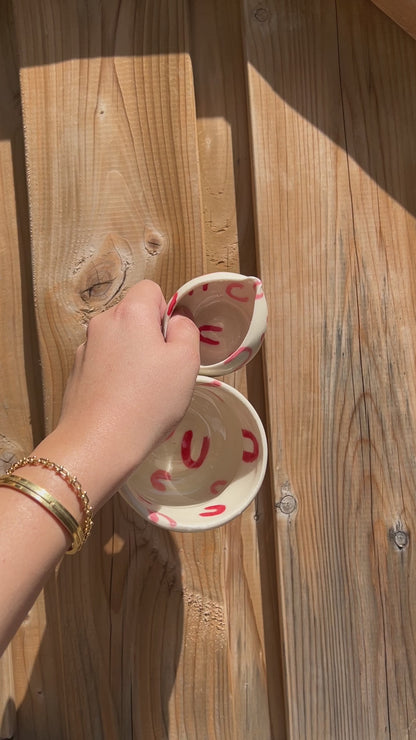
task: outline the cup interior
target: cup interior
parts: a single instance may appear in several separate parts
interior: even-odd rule
[[[243,342],[249,329],[253,313],[256,296],[256,282],[250,278],[235,280],[225,278],[213,280],[197,285],[178,297],[171,311],[171,315],[180,314],[185,315],[193,320],[200,332],[200,348],[201,366],[215,365],[223,361],[237,350]]]
[[[267,455],[265,433],[258,415],[246,399],[234,389],[224,383],[199,376],[189,408],[183,420],[171,435],[148,456],[132,475],[122,489],[122,494],[138,512],[158,525],[185,531],[210,528],[225,522],[241,513],[255,496],[264,476]]]

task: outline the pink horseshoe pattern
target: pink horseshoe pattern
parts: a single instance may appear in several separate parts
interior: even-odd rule
[[[249,298],[247,295],[243,295],[239,292],[245,289],[244,283],[233,282],[226,286],[226,292],[229,297],[240,302],[248,302]]]
[[[255,283],[253,285],[254,290],[256,294],[255,296],[255,300],[258,300],[264,297],[262,282],[260,279],[257,279]]]
[[[252,354],[252,348],[247,346],[248,347],[240,347],[225,360],[223,364],[228,364],[234,361],[237,357],[242,356],[241,361],[233,370],[237,370],[244,366],[249,360]]]
[[[154,523],[158,523],[159,522],[161,517],[167,521],[169,525],[173,528],[177,526],[177,522],[174,519],[167,515],[163,513],[154,511],[155,510],[148,510],[148,519]]]

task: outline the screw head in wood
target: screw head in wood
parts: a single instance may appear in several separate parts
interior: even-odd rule
[[[286,494],[275,504],[276,508],[280,509],[281,512],[286,515],[289,515],[295,511],[297,507],[297,503],[295,497],[290,494]]]
[[[392,533],[392,538],[394,543],[398,549],[403,550],[408,546],[409,542],[409,536],[405,531],[401,530],[397,530]]]
[[[267,8],[263,7],[258,7],[254,12],[254,16],[257,21],[261,23],[263,23],[269,20],[270,16],[270,14]]]

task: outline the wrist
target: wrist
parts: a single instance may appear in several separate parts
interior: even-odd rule
[[[59,426],[35,448],[33,454],[39,457],[44,457],[63,467],[78,479],[82,488],[87,494],[95,513],[115,491],[122,478],[122,472],[118,470],[117,460],[111,449],[105,449],[98,432],[91,438],[77,433],[75,441],[72,429],[69,435],[63,427]],[[66,501],[69,493],[75,501],[75,509],[78,505],[78,517],[81,511],[73,492],[66,490]],[[42,470],[42,478],[46,488],[45,474],[50,477],[54,473],[48,470]],[[61,484],[65,487],[64,480]],[[71,510],[73,512],[74,503]]]

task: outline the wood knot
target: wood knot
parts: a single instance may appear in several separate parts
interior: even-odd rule
[[[156,230],[146,227],[144,235],[144,247],[146,252],[152,257],[158,256],[164,247],[165,240],[162,234]]]
[[[110,234],[96,247],[91,246],[91,255],[82,258],[74,269],[74,273],[79,272],[78,283],[78,293],[85,307],[81,309],[83,313],[94,313],[121,298],[121,292],[125,283],[128,270],[133,260],[130,246],[125,239],[114,234]]]

